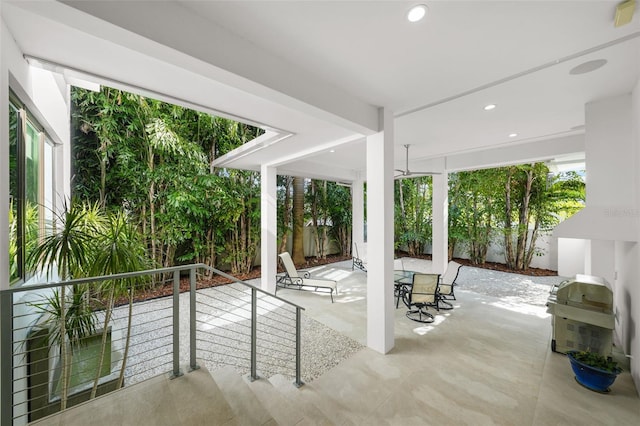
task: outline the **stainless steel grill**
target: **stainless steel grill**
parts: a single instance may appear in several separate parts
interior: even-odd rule
[[[578,274],[572,279],[566,280],[552,288],[547,303],[547,312],[552,314],[552,351],[564,353],[571,350],[589,350],[607,356],[611,355],[614,324],[613,305],[613,294],[607,282],[603,278],[587,275]]]

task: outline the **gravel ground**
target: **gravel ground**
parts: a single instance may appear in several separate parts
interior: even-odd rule
[[[459,290],[471,291],[477,293],[489,296],[501,298],[508,298],[510,301],[538,306],[545,306],[546,301],[552,286],[561,282],[566,279],[565,277],[553,276],[529,276],[503,272],[467,266],[463,266],[460,271],[457,281]]]

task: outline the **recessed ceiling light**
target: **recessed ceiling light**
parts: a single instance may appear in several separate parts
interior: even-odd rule
[[[602,67],[607,64],[607,60],[603,59],[597,59],[599,60],[594,60],[586,62],[576,66],[569,71],[569,75],[577,75],[592,72]]]
[[[407,14],[407,18],[410,22],[414,23],[419,21],[423,19],[426,15],[427,11],[427,6],[423,4],[421,4],[412,7]]]
[[[516,133],[512,133],[508,135],[510,136],[508,137],[513,138],[518,136],[518,134]]]
[[[328,151],[331,153],[335,153],[335,149],[332,149]]]
[[[489,104],[485,106],[484,109],[486,111],[492,110],[496,108],[496,105],[494,104]]]

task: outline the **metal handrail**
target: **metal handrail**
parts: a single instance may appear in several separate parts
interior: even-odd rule
[[[137,277],[147,275],[158,275],[163,273],[172,272],[195,269],[204,269],[226,278],[234,282],[239,283],[254,289],[259,292],[274,298],[293,307],[305,310],[305,308],[289,301],[249,283],[203,263],[193,264],[140,271],[115,274],[104,276],[96,276],[49,283],[38,284],[32,285],[24,283],[17,287],[0,290],[0,293],[8,292],[9,293],[17,293],[26,291],[53,288],[70,285],[99,282],[101,281],[121,279]]]
[[[189,337],[190,355],[189,365],[191,371],[199,368],[196,362],[196,325],[195,321],[196,303],[196,270],[201,269],[207,270],[251,289],[251,365],[250,372],[252,380],[258,378],[256,370],[257,359],[256,342],[257,330],[256,326],[257,308],[257,293],[261,293],[296,309],[295,325],[296,329],[295,372],[295,386],[303,385],[301,378],[301,311],[305,309],[298,305],[251,284],[203,263],[193,264],[100,276],[82,278],[56,282],[31,285],[26,285],[0,290],[0,310],[2,314],[0,318],[0,351],[3,355],[0,367],[0,426],[8,426],[13,424],[13,356],[4,356],[8,354],[13,354],[13,295],[29,291],[48,289],[112,280],[123,279],[174,272],[173,287],[173,367],[172,376],[176,377],[182,374],[179,367],[179,306],[178,297],[180,292],[179,285],[179,272],[189,270],[190,288],[190,330]]]

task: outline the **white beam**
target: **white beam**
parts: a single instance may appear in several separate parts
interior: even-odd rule
[[[367,137],[367,249],[368,263],[367,286],[367,346],[381,353],[386,353],[394,347],[393,261],[394,202],[393,197],[394,168],[393,141],[393,116],[390,110],[381,110],[384,131]]]
[[[446,170],[450,172],[488,168],[550,160],[556,157],[585,151],[584,134],[582,134],[520,144],[498,147],[471,152],[448,155],[446,159]]]
[[[276,187],[277,169],[272,167],[264,166],[261,169],[261,277],[261,288],[274,294],[276,289],[275,278],[277,270],[277,202]]]
[[[55,10],[58,20],[94,35],[100,29],[99,37],[112,39],[120,43],[124,36],[108,27],[103,23],[93,26],[89,23],[95,21],[88,16],[81,21],[77,20],[77,9],[128,31],[125,47],[168,61],[185,68],[192,66],[194,59],[215,66],[215,80],[258,96],[268,98],[280,104],[361,133],[371,133],[378,130],[377,113],[375,107],[312,75],[294,64],[288,63],[175,2],[155,2],[151,8],[144,2],[123,2],[116,8],[109,2],[67,1],[76,11]],[[49,13],[56,7],[52,5],[21,5],[36,13]],[[178,21],[188,26],[188,31],[167,31],[167,27],[172,29]],[[174,63],[178,52],[185,54],[182,63]],[[150,49],[148,45],[149,39],[158,44]],[[212,42],[202,43],[206,40],[216,40]],[[161,49],[162,45],[171,49]]]

